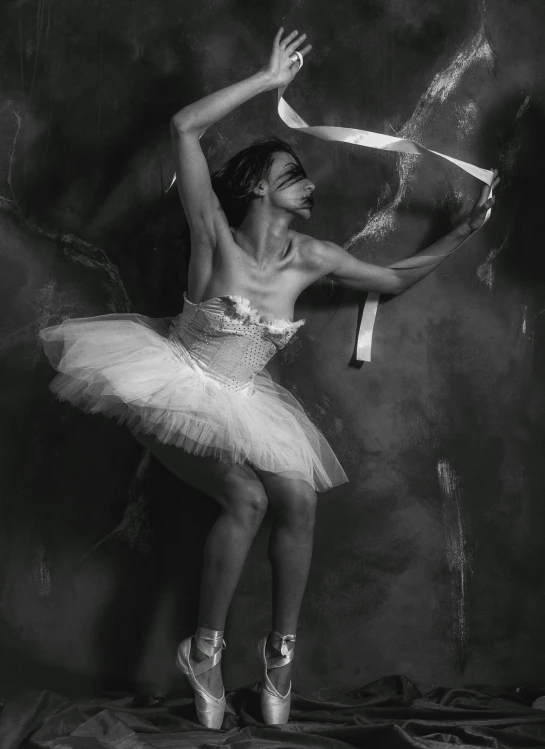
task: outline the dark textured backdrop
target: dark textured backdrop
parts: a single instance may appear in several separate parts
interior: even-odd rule
[[[542,684],[545,665],[542,543],[544,523],[544,268],[542,242],[545,8],[540,0],[396,0],[261,2],[254,0],[11,0],[0,7],[0,153],[1,165],[0,262],[2,451],[0,688],[4,693],[27,686],[86,692],[125,687],[165,694],[181,688],[171,666],[175,643],[194,628],[203,542],[217,511],[211,500],[188,489],[147,456],[121,426],[55,402],[46,388],[53,374],[37,343],[37,330],[67,317],[129,309],[162,317],[180,312],[187,260],[184,217],[174,191],[163,195],[173,170],[168,119],[182,105],[256,71],[266,60],[278,25],[306,31],[315,49],[285,97],[307,121],[410,135],[427,146],[502,172],[493,219],[433,275],[379,307],[372,363],[351,365],[360,296],[326,284],[305,292],[295,312],[309,322],[273,370],[301,400],[335,447],[351,483],[320,497],[314,560],[302,617],[294,676],[298,691],[321,696],[338,686],[354,687],[389,673],[403,673],[424,689],[436,684]],[[209,130],[202,142],[212,168],[263,133],[274,133],[294,144],[317,187],[315,213],[304,231],[345,244],[360,257],[383,264],[409,256],[446,231],[475,198],[480,185],[447,162],[327,143],[288,131],[277,117],[273,91],[251,101]],[[266,527],[259,534],[235,599],[227,632],[226,677],[229,688],[258,678],[254,641],[270,625]]]

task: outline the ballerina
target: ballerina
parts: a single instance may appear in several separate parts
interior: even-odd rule
[[[269,505],[274,517],[268,551],[273,579],[273,629],[257,643],[262,664],[261,705],[265,724],[285,724],[289,718],[291,687],[290,673],[301,606],[311,561],[316,495],[349,480],[328,443],[293,395],[272,380],[265,367],[275,353],[288,343],[305,321],[294,319],[294,304],[303,290],[325,275],[352,289],[399,294],[430,273],[450,252],[481,226],[493,201],[486,185],[469,214],[451,232],[423,251],[429,260],[426,266],[400,270],[359,261],[334,242],[322,241],[289,228],[293,220],[310,218],[315,187],[292,148],[278,138],[261,139],[238,153],[211,177],[199,140],[204,131],[254,96],[290,84],[312,46],[296,30],[285,36],[283,27],[275,35],[268,64],[251,76],[184,107],[171,120],[178,191],[191,231],[191,257],[182,313],[170,319],[125,313],[68,319],[39,331],[46,353],[57,374],[49,386],[53,394],[89,413],[101,413],[127,425],[136,439],[180,479],[217,500],[222,511],[206,539],[197,631],[178,645],[175,661],[194,689],[197,718],[206,728],[221,728],[226,703],[220,664],[225,643],[223,636],[227,613],[250,547]]]

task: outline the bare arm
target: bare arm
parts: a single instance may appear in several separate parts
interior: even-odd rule
[[[409,258],[385,267],[379,266],[358,260],[340,246],[330,242],[319,242],[315,247],[316,254],[325,271],[324,275],[328,275],[342,285],[363,291],[393,294],[400,294],[436,269],[455,249],[482,225],[488,210],[494,204],[494,198],[488,198],[490,187],[485,185],[471,211],[465,219],[449,233],[428,247]],[[499,183],[497,176],[492,185],[492,189]]]
[[[239,106],[259,94],[271,90],[292,80],[298,69],[288,57],[303,43],[305,35],[297,36],[297,30],[281,41],[282,27],[275,37],[269,64],[252,76],[209,95],[181,109],[171,118],[171,132],[176,158],[176,179],[178,191],[189,223],[193,239],[212,246],[216,245],[216,233],[220,223],[227,223],[219,202],[213,190],[207,163],[199,142],[201,135],[211,126]],[[305,54],[311,49],[309,44],[300,53]]]

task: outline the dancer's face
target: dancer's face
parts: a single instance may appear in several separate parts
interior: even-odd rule
[[[268,177],[264,182],[266,186],[265,194],[270,204],[278,208],[282,208],[300,218],[309,219],[311,214],[313,203],[313,194],[315,186],[308,178],[302,166],[290,154],[283,152],[276,152],[273,157],[273,162]]]

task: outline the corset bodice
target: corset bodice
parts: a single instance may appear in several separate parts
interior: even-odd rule
[[[170,321],[168,339],[177,354],[193,365],[198,367],[224,387],[238,391],[247,389],[251,392],[253,379],[279,350],[285,346],[306,320],[291,321],[282,319],[267,320],[256,310],[251,309],[249,300],[237,296],[227,295],[210,299],[200,303],[192,303],[184,292],[184,310]]]

